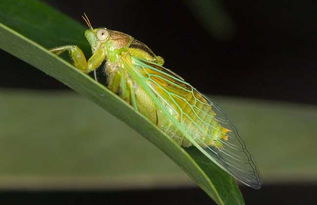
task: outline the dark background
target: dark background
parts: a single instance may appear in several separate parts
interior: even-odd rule
[[[47,2],[72,17],[82,22],[81,16],[85,11],[95,27],[104,26],[111,29],[125,32],[144,42],[166,60],[166,66],[182,76],[202,92],[214,94],[278,100],[307,103],[317,103],[317,22],[317,1],[282,0],[278,1],[258,0],[251,1],[243,0],[237,1],[231,0],[215,1],[224,12],[225,16],[231,20],[232,32],[226,30],[226,23],[221,24],[221,16],[217,17],[217,12],[209,18],[219,18],[220,24],[214,33],[209,31],[199,17],[201,11],[192,9],[191,1],[169,0],[154,1],[138,0],[103,1],[95,0],[71,0],[67,1],[57,0]],[[34,69],[31,73],[28,65],[23,63],[10,70],[11,64],[16,58],[8,56],[7,61],[2,63],[8,67],[3,71],[0,79],[0,87],[17,87],[43,89],[64,89],[67,87]]]
[[[143,204],[160,205],[164,204],[173,205],[209,205],[216,204],[204,193],[199,189],[195,188],[177,187],[175,188],[136,190],[114,191],[91,190],[83,191],[29,191],[24,191],[4,192],[0,193],[0,200],[1,204],[15,204],[52,205],[62,205],[66,204],[87,205],[94,204],[117,205]],[[317,191],[317,187],[312,185],[303,185],[293,184],[292,186],[288,185],[275,185],[265,186],[261,188],[261,191],[252,191],[248,188],[242,186],[242,191],[247,205],[269,205],[273,204],[284,205],[311,205],[316,204],[316,199],[315,194]]]

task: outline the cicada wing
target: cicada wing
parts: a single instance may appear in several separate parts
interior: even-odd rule
[[[130,75],[136,82],[153,100],[158,108],[171,122],[177,129],[179,133],[185,137],[187,141],[193,145],[212,161],[241,182],[253,188],[260,188],[261,184],[256,167],[244,143],[231,123],[220,108],[214,103],[209,100],[181,78],[170,71],[159,65],[148,62],[132,57],[127,57],[131,59],[122,58],[123,65],[127,68]],[[207,141],[214,139],[220,128],[226,130],[226,135],[217,141],[218,146]]]
[[[222,140],[223,147],[220,149],[216,149],[216,151],[214,147],[207,146],[207,151],[212,153],[216,152],[219,160],[220,164],[226,168],[232,175],[243,183],[253,188],[258,189],[260,188],[262,183],[256,166],[243,140],[240,136],[237,130],[225,113],[217,104],[213,102],[209,99],[207,99],[213,110],[216,114],[214,119],[224,128],[231,131],[227,133],[227,140]]]

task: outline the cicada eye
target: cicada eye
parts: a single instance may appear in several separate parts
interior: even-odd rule
[[[98,40],[102,41],[107,39],[109,35],[108,31],[105,29],[101,29],[97,31],[97,34]]]

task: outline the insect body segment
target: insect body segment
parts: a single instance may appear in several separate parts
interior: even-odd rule
[[[80,70],[86,73],[92,72],[100,66],[106,61],[104,70],[107,77],[107,87],[113,92],[117,94],[137,111],[146,117],[181,146],[186,147],[194,146],[202,152],[207,157],[226,171],[242,182],[255,188],[260,187],[260,181],[250,155],[233,127],[218,106],[209,100],[178,75],[163,66],[164,60],[162,57],[155,55],[151,49],[143,43],[124,33],[103,28],[93,29],[88,19],[85,19],[90,29],[86,30],[85,35],[91,47],[93,55],[87,60],[82,51],[76,46],[64,46],[50,50],[57,54],[68,51],[75,66]]]

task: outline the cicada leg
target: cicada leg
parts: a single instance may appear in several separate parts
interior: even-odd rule
[[[85,56],[81,49],[78,46],[74,45],[66,45],[68,46],[64,46],[51,49],[50,51],[58,55],[59,55],[67,50],[73,62],[73,65],[80,70],[85,73],[89,73],[93,71],[99,67],[102,63],[105,60],[106,56],[104,49],[97,49],[91,57],[87,61]]]
[[[134,107],[135,111],[138,111],[138,109],[135,90],[133,83],[129,78],[127,82],[127,83],[130,95],[131,106],[132,105]]]

